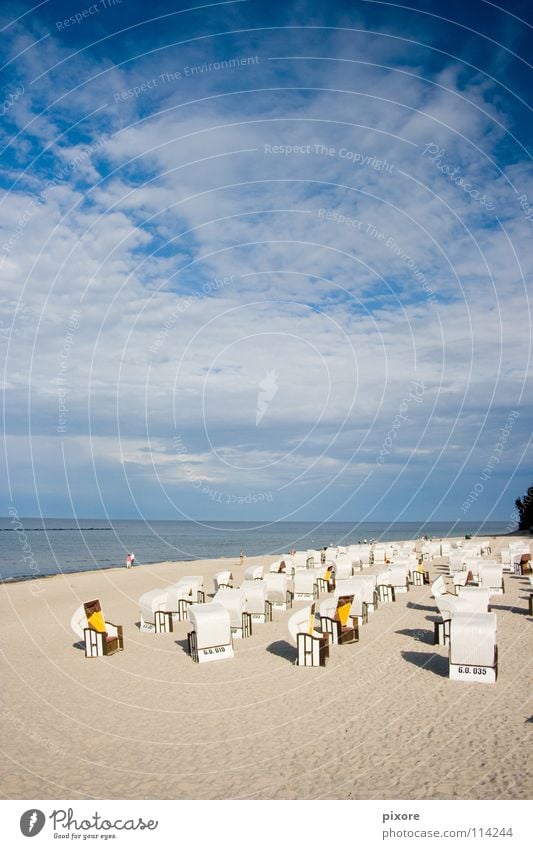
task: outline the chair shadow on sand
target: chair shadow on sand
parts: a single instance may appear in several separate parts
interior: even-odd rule
[[[434,631],[427,629],[413,629],[405,628],[397,631],[394,633],[400,634],[411,637],[417,641],[430,645],[434,645]]]
[[[449,663],[448,658],[434,653],[429,654],[424,652],[406,651],[401,651],[402,657],[407,661],[420,668],[422,668],[440,677],[448,677],[449,671]]]
[[[80,650],[85,651],[85,643],[82,641],[77,641],[72,644],[73,648]]]
[[[296,648],[285,640],[278,640],[267,646],[266,649],[269,653],[282,658],[294,664],[296,657]]]
[[[435,607],[416,603],[412,602],[408,602],[406,607],[410,609],[431,611],[429,612],[435,613]]]
[[[186,637],[185,639],[179,640],[174,640],[175,644],[185,652],[183,653],[189,654],[189,645],[188,640]]]

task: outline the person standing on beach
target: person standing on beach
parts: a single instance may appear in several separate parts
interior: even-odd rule
[[[135,564],[135,556],[133,552],[130,554],[131,560],[131,566],[133,567]]]
[[[240,555],[240,565],[242,566],[244,562],[245,556],[245,555],[242,549],[241,548]]]
[[[126,556],[126,568],[130,568],[132,565],[132,556],[129,552]]]

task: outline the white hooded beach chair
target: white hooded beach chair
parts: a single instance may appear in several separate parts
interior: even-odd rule
[[[264,582],[266,586],[266,598],[273,610],[286,610],[288,606],[292,608],[292,592],[289,586],[289,580],[286,574],[280,573],[275,574],[271,573],[264,576]]]
[[[474,588],[466,588],[459,596],[455,597],[451,595],[444,595],[437,598],[437,606],[441,617],[434,624],[434,643],[444,645],[449,642],[451,620],[453,615],[457,612],[483,613],[490,612],[490,599],[488,591],[476,587]]]
[[[226,659],[234,656],[231,634],[230,614],[226,608],[218,603],[211,602],[206,604],[192,604],[189,609],[189,619],[193,627],[188,636],[189,653],[194,661],[200,663]]]
[[[388,570],[382,572],[377,575],[376,589],[379,601],[385,603],[390,603],[395,601],[395,591],[392,585],[392,579],[390,571]]]
[[[487,613],[455,612],[451,618],[449,653],[449,676],[451,680],[466,681],[476,683],[495,683],[497,675],[496,613]]]
[[[329,657],[329,639],[327,634],[323,634],[315,628],[315,602],[311,606],[307,606],[292,614],[288,621],[288,627],[289,633],[297,648],[297,656],[296,663],[300,666],[324,667]]]
[[[259,581],[263,579],[263,574],[264,570],[262,565],[251,565],[246,568],[244,572],[244,580],[257,580]]]
[[[377,581],[377,576],[373,575],[354,575],[351,580],[344,585],[348,588],[349,592],[353,591],[355,595],[360,595],[365,606],[365,611],[367,615],[373,613],[377,608],[378,604]]]
[[[257,624],[264,624],[272,621],[272,608],[266,597],[267,588],[264,581],[244,581],[240,587],[245,592],[246,612],[251,616],[251,622]]]
[[[448,593],[447,586],[444,578],[441,574],[431,585],[431,596],[436,599],[440,596],[444,595]]]
[[[335,562],[333,569],[335,583],[351,578],[353,574],[352,561],[350,556],[346,554],[339,554]]]
[[[316,580],[316,576],[314,570],[308,569],[301,570],[296,569],[293,579],[293,597],[294,601],[302,601],[300,600],[312,601],[317,598],[318,594]]]
[[[167,609],[168,589],[157,588],[141,595],[139,599],[140,625],[140,631],[147,633],[165,633],[173,631],[173,620],[172,613]]]
[[[215,593],[222,588],[231,588],[233,584],[233,576],[231,570],[223,570],[215,573],[214,578],[214,583]]]
[[[192,604],[201,604],[205,602],[205,592],[203,584],[203,576],[184,576],[176,583],[167,588],[167,595],[166,610],[172,612],[172,616],[175,621],[186,621],[188,618],[188,613],[189,609]]]
[[[252,625],[251,616],[246,610],[246,596],[244,588],[221,588],[214,596],[213,603],[221,604],[228,612],[230,616],[231,635],[233,639],[241,639],[246,638],[252,635]]]
[[[85,645],[85,657],[96,657],[109,656],[124,649],[123,630],[122,625],[116,625],[104,619],[99,600],[92,600],[81,605],[74,613],[71,619],[70,625],[73,632]]]
[[[479,586],[489,590],[491,594],[503,594],[505,590],[503,575],[503,567],[500,565],[484,564],[479,567]]]

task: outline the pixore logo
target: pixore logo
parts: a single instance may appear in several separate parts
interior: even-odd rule
[[[45,824],[46,818],[43,812],[37,809],[31,809],[22,814],[20,821],[20,829],[23,835],[27,837],[33,837],[40,833]]]

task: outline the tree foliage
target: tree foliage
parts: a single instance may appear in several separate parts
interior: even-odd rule
[[[524,530],[526,531],[533,530],[533,486],[528,488],[526,495],[522,498],[517,498],[515,504],[519,514],[519,530]]]

